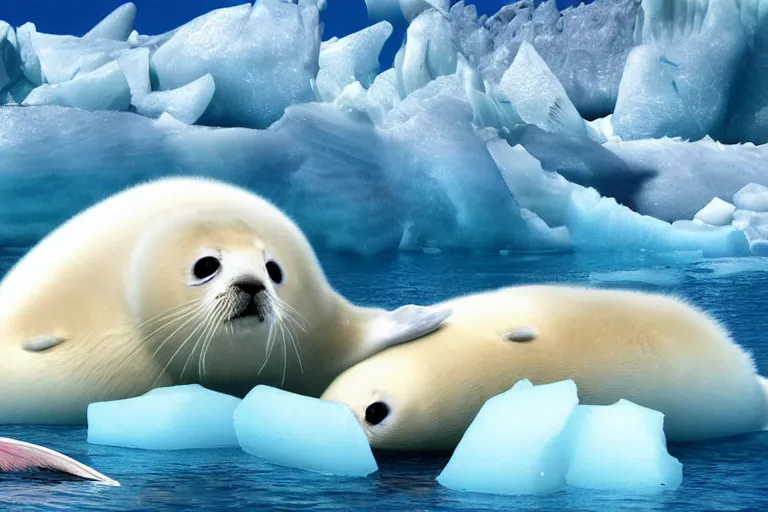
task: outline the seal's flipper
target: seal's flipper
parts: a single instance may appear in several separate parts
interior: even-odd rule
[[[56,346],[67,340],[61,337],[46,335],[41,335],[32,338],[26,339],[22,345],[25,350],[32,352],[39,352],[47,350]]]
[[[367,345],[371,350],[371,354],[389,347],[417,339],[438,329],[446,319],[452,315],[453,311],[449,308],[437,308],[412,305],[405,305],[393,311],[384,313],[373,320],[369,326],[368,341]]]
[[[37,470],[51,470],[113,486],[120,486],[118,482],[71,458],[57,452],[44,447],[8,438],[0,438],[0,471],[7,472]]]

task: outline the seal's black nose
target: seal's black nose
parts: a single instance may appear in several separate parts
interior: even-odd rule
[[[233,287],[242,291],[254,299],[259,293],[266,291],[264,284],[259,280],[255,278],[251,277],[244,277],[238,279],[233,283]]]

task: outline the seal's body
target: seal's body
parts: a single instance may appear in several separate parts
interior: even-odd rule
[[[84,423],[88,403],[137,396],[154,387],[193,383],[242,397],[256,384],[268,384],[316,397],[339,372],[384,348],[435,330],[449,313],[409,305],[392,312],[353,306],[330,287],[311,247],[297,226],[276,207],[247,191],[215,181],[190,178],[171,178],[140,185],[111,197],[74,217],[38,244],[9,273],[0,285],[0,423]]]
[[[526,378],[538,385],[572,378],[577,385],[581,404],[609,405],[623,398],[665,414],[664,425],[668,441],[692,441],[733,435],[763,429],[768,421],[765,381],[758,376],[750,356],[731,340],[725,329],[701,311],[672,297],[629,291],[541,285],[514,287],[457,298],[440,305],[453,309],[453,315],[439,330],[417,341],[386,350],[347,370],[333,382],[321,398],[347,403],[358,416],[374,448],[398,450],[452,450],[486,400],[511,388],[517,381]]]

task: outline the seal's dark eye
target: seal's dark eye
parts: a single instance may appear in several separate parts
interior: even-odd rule
[[[198,260],[195,264],[193,270],[194,277],[200,280],[207,279],[216,273],[219,269],[221,265],[220,262],[217,258],[211,256],[207,256]]]
[[[371,425],[377,425],[383,421],[389,414],[390,410],[388,406],[383,402],[378,401],[371,404],[366,408],[365,413],[365,421]]]
[[[281,284],[283,280],[283,272],[279,264],[273,260],[269,260],[266,264],[266,269],[271,280],[276,284]]]

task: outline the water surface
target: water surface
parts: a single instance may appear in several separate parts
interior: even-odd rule
[[[0,511],[108,510],[113,511],[325,510],[404,510],[609,511],[768,511],[768,433],[753,434],[709,443],[670,446],[670,452],[683,463],[684,480],[680,489],[650,496],[571,489],[543,496],[507,497],[460,493],[441,488],[434,480],[448,458],[419,455],[407,456],[378,453],[379,472],[362,479],[337,478],[273,466],[236,449],[158,452],[87,445],[85,428],[21,426],[0,426],[0,434],[46,445],[79,459],[121,482],[119,489],[83,482],[62,480],[56,476],[0,475]],[[608,287],[624,287],[677,294],[712,313],[730,329],[737,341],[752,351],[761,373],[768,376],[768,299],[768,260],[749,259],[680,263],[678,258],[643,255],[574,255],[482,256],[401,254],[374,259],[324,254],[321,258],[332,284],[351,299],[361,304],[395,307],[404,303],[431,303],[459,294],[505,285],[546,282],[580,283]],[[0,275],[7,269],[23,251],[0,250]]]

